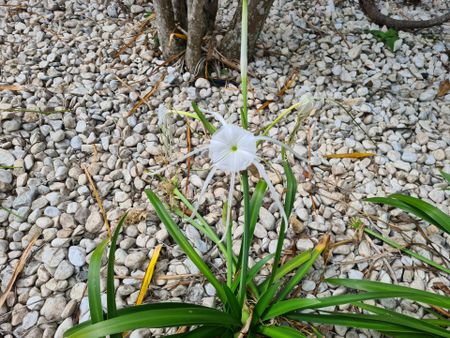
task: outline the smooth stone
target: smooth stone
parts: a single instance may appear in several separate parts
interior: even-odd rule
[[[0,149],[0,166],[13,166],[15,161],[15,159],[13,155],[8,151],[4,149]]]
[[[77,246],[70,246],[68,252],[68,258],[70,263],[75,266],[80,267],[85,265],[86,263],[86,254],[84,249]]]

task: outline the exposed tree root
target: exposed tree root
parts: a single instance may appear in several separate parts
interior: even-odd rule
[[[372,21],[377,24],[381,26],[385,26],[399,30],[410,30],[427,28],[443,24],[444,23],[450,21],[450,11],[445,14],[432,19],[426,20],[402,20],[394,19],[381,13],[375,3],[375,0],[359,0],[360,5],[363,11],[368,17]]]

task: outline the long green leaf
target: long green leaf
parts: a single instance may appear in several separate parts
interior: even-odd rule
[[[440,172],[442,177],[447,181],[448,185],[450,185],[450,174],[445,172],[441,170]]]
[[[376,314],[384,317],[384,321],[405,326],[431,334],[435,334],[441,337],[450,337],[450,332],[440,327],[425,321],[408,316],[392,311],[378,307],[358,302],[357,303],[353,303],[353,305],[365,310]],[[449,323],[450,326],[450,320]]]
[[[197,104],[193,101],[192,100],[191,104],[194,110],[205,128],[211,135],[215,133],[216,132],[216,128],[208,121],[203,113],[199,108]]]
[[[252,198],[250,202],[250,216],[249,227],[250,231],[249,240],[253,237],[254,232],[259,215],[260,209],[267,189],[267,185],[265,181],[261,179],[258,182],[253,193]],[[250,243],[247,244],[250,246]]]
[[[215,287],[218,296],[222,301],[223,303],[227,303],[227,296],[221,283],[217,279],[203,260],[198,254],[186,238],[170,216],[158,197],[151,190],[147,189],[145,192],[149,200],[152,204],[161,221],[163,222],[167,230],[171,236],[186,254],[202,273],[209,282]]]
[[[386,204],[403,210],[407,212],[411,213],[424,220],[428,222],[436,225],[433,219],[430,217],[424,212],[412,206],[397,199],[393,198],[390,196],[388,197],[378,197],[368,198],[363,201],[366,201],[381,204]]]
[[[325,307],[347,304],[359,301],[375,299],[396,298],[408,299],[427,303],[428,297],[410,292],[401,291],[396,290],[394,291],[376,291],[353,294],[348,294],[319,298],[299,298],[282,301],[272,305],[265,315],[263,319],[266,320],[282,315],[289,312],[311,309],[327,308]]]
[[[270,254],[260,260],[249,270],[248,275],[248,280],[251,281],[256,275],[264,266],[269,260],[273,258],[274,254]],[[236,276],[238,277],[233,281],[232,287],[232,291],[236,290],[239,284],[240,278],[240,276]]]
[[[289,219],[294,203],[297,190],[297,181],[292,171],[291,167],[286,159],[283,160],[283,165],[287,181],[287,190],[285,200],[285,206],[284,206],[286,217]],[[269,279],[268,285],[271,285],[275,279],[276,274],[277,272],[285,237],[285,231],[288,224],[285,224],[284,219],[281,224],[279,233],[273,266],[271,275]],[[283,149],[284,158],[285,156],[285,150]]]
[[[172,327],[196,325],[203,325],[220,326],[225,328],[238,327],[240,322],[227,314],[211,308],[194,306],[187,304],[183,307],[173,308],[169,307],[165,309],[137,310],[121,315],[119,312],[116,317],[84,327],[76,331],[71,331],[64,337],[71,338],[95,338],[121,332],[142,328],[155,328]],[[138,305],[130,310],[138,308]]]
[[[107,270],[107,319],[113,318],[116,314],[117,310],[115,299],[115,292],[114,277],[115,275],[114,270],[115,258],[116,244],[118,236],[127,216],[126,212],[120,219],[112,237],[109,252]]]
[[[311,250],[307,250],[294,257],[290,259],[278,269],[274,279],[274,281],[278,281],[279,280],[292,271],[296,269],[303,264],[308,261],[311,257]],[[263,293],[263,290],[267,290],[268,285],[270,285],[269,283],[269,279],[267,279],[261,284],[260,288]]]
[[[302,334],[298,331],[290,327],[286,326],[261,326],[263,325],[259,326],[257,331],[260,333],[272,338],[306,338],[306,336]]]
[[[319,242],[313,250],[310,259],[298,269],[285,287],[281,289],[280,293],[278,296],[278,301],[284,300],[289,293],[299,284],[302,279],[310,269],[314,263],[323,251],[325,248],[327,241],[326,239],[325,242]],[[324,241],[324,239],[321,240]]]
[[[107,245],[109,240],[105,239],[100,243],[94,251],[91,257],[88,274],[88,299],[91,318],[92,322],[95,323],[103,321],[103,312],[101,300],[100,275],[101,262],[104,251]]]
[[[429,292],[403,286],[373,281],[354,279],[344,279],[333,278],[325,280],[325,281],[332,284],[343,286],[354,289],[371,292],[396,292],[409,295],[407,299],[416,300],[431,305],[450,309],[450,297],[443,296]]]
[[[250,246],[251,239],[252,237],[250,231],[250,213],[249,188],[248,175],[247,171],[243,171],[241,175],[242,188],[243,192],[244,206],[244,230],[242,240],[241,248],[242,258],[240,262],[240,270],[241,274],[238,292],[238,298],[239,302],[242,307],[245,301],[247,288],[248,278],[248,262]]]
[[[274,284],[263,293],[254,308],[252,323],[254,324],[257,323],[262,316],[265,312],[270,304],[273,300],[275,296],[278,291],[281,284],[280,282],[274,282]]]
[[[450,217],[440,210],[434,206],[420,199],[412,197],[407,195],[399,194],[394,194],[389,197],[397,199],[427,214],[427,216],[434,220],[434,224],[439,227],[444,231],[450,234]]]
[[[286,315],[288,319],[312,323],[327,324],[358,328],[370,329],[380,331],[387,331],[401,333],[416,333],[417,331],[405,326],[393,323],[385,322],[382,316],[374,315],[339,313],[333,312],[329,314],[314,314],[290,313]]]

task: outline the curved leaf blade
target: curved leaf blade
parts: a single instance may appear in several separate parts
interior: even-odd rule
[[[95,323],[103,321],[103,312],[101,300],[100,275],[101,262],[104,251],[110,239],[105,239],[100,243],[94,251],[91,257],[88,274],[88,299],[91,318],[92,322]]]
[[[211,308],[196,306],[186,304],[182,307],[178,306],[176,307],[156,308],[142,310],[137,308],[141,306],[136,306],[130,309],[124,314],[119,314],[114,318],[84,326],[77,330],[69,330],[65,333],[65,337],[70,338],[95,338],[121,332],[142,328],[156,328],[199,325],[204,325],[219,326],[223,328],[239,327],[240,322],[226,313]]]

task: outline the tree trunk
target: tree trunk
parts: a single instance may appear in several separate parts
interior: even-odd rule
[[[176,28],[173,9],[171,1],[163,0],[153,0],[153,4],[156,14],[156,23],[158,32],[158,36],[159,40],[162,50],[164,59],[167,59],[177,54],[182,50],[179,41],[176,39],[171,38],[171,34],[175,32]]]
[[[185,61],[186,61],[186,65],[189,71],[194,74],[198,74],[202,69],[200,62],[202,51],[202,45],[203,39],[207,33],[214,30],[215,20],[218,8],[218,0],[192,0],[188,2],[188,37]]]
[[[249,0],[248,7],[248,55],[250,56],[254,54],[256,43],[263,28],[264,24],[274,0]],[[240,51],[240,43],[242,10],[242,1],[240,0],[231,23],[230,24],[230,28],[224,36],[221,42],[220,49],[222,54],[231,59],[239,59]]]
[[[205,32],[204,9],[207,0],[193,0],[192,5],[188,11],[188,36],[185,60],[186,61],[186,65],[190,72],[195,74],[198,65],[201,57],[201,46],[202,42]]]
[[[186,32],[188,29],[188,23],[187,14],[188,16],[187,5],[186,0],[172,0],[174,13],[174,16],[176,24],[179,24]]]

